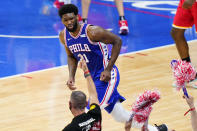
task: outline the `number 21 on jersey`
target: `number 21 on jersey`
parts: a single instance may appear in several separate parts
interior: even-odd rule
[[[85,54],[81,55],[83,54],[78,54],[78,57],[80,57],[80,55],[83,57],[87,64],[88,62],[89,64],[89,61],[86,55]]]

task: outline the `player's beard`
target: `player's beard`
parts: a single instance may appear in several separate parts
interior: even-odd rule
[[[71,32],[75,32],[77,29],[77,25],[78,27],[77,19],[74,24],[72,29],[67,28],[68,31]]]

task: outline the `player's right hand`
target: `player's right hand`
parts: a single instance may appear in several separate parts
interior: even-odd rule
[[[75,90],[76,88],[74,84],[75,84],[74,79],[70,78],[69,79],[67,82],[67,86],[68,86],[70,90]]]
[[[111,77],[111,72],[107,70],[104,70],[102,73],[101,71],[100,80],[106,82],[110,81]]]

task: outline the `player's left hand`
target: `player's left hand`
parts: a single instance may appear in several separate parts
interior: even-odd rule
[[[106,82],[108,82],[111,78],[111,72],[107,70],[105,70],[101,73],[100,78],[100,80]]]
[[[186,9],[187,9],[191,8],[195,1],[196,0],[185,0],[183,4],[183,8]]]

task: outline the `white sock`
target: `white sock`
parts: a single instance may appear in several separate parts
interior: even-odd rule
[[[124,123],[128,121],[129,121],[130,117],[132,113],[133,112],[130,112],[124,109],[121,103],[118,101],[115,105],[111,113],[112,117],[118,122],[120,122]],[[141,128],[143,125],[136,122],[137,121],[132,121],[132,127],[139,128]]]
[[[115,105],[111,113],[112,116],[116,121],[125,123],[125,122],[129,120],[131,113],[123,108],[122,104],[118,101]]]

